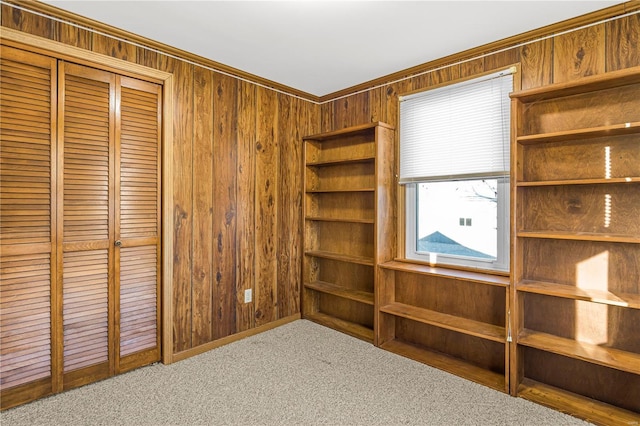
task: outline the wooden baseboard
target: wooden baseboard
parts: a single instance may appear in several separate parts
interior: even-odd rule
[[[251,336],[273,329],[285,324],[292,322],[301,318],[299,313],[263,325],[216,340],[184,351],[172,354],[172,362],[176,362],[207,352],[211,350],[245,338]]]

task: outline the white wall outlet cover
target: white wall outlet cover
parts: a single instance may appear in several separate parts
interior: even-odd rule
[[[252,300],[252,289],[246,289],[244,293],[244,303],[250,303]]]

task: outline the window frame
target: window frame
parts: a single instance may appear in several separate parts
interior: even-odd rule
[[[497,242],[498,248],[496,260],[486,260],[475,258],[437,253],[417,252],[417,237],[416,233],[418,209],[417,204],[418,191],[417,186],[420,182],[407,184],[405,190],[405,245],[404,249],[405,259],[428,263],[432,265],[445,266],[465,267],[475,269],[500,272],[509,272],[510,258],[510,177],[496,177],[498,181],[497,232]],[[476,180],[470,178],[464,180]],[[449,182],[453,180],[445,180]]]
[[[486,178],[499,178],[498,191],[498,228],[497,232],[498,252],[496,261],[459,256],[438,254],[435,259],[427,254],[417,252],[416,230],[417,200],[417,185],[422,182],[398,183],[399,189],[397,204],[400,213],[397,217],[398,225],[398,257],[412,263],[426,264],[431,266],[466,270],[474,270],[491,274],[509,275],[512,268],[512,249],[511,244],[513,228],[513,219],[512,214],[514,201],[512,195],[512,188],[511,183],[514,177],[514,165],[513,152],[511,152],[510,165],[508,176],[467,175],[457,180],[471,180]],[[502,71],[512,70],[512,93],[521,90],[521,84],[520,63],[515,63],[500,68],[466,77],[452,80],[444,83],[400,94],[398,98],[398,104],[402,97],[430,90],[444,87],[487,76]],[[513,109],[509,125],[510,144],[512,147],[515,132],[513,125]],[[400,110],[398,106],[398,127],[400,128]],[[400,153],[400,138],[398,138],[397,153]],[[398,169],[400,156],[398,155]],[[456,180],[452,178],[447,181]]]

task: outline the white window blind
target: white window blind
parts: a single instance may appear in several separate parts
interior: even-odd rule
[[[493,177],[508,176],[510,159],[510,100],[508,95],[512,90],[513,70],[509,69],[479,78],[440,88],[402,97],[400,101],[400,183],[404,183],[459,179],[471,176],[478,177],[482,176]]]

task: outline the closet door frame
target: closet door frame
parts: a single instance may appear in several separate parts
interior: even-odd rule
[[[171,184],[173,180],[173,121],[174,83],[172,74],[58,42],[3,27],[0,42],[4,45],[76,63],[159,84],[162,86],[162,119],[161,162],[162,184],[161,219],[162,223],[161,242],[161,327],[161,357],[164,364],[174,363],[173,348],[173,320],[172,301],[173,287],[172,283],[173,271],[173,231],[171,226],[173,214],[173,188]],[[58,384],[54,383],[54,389]]]

